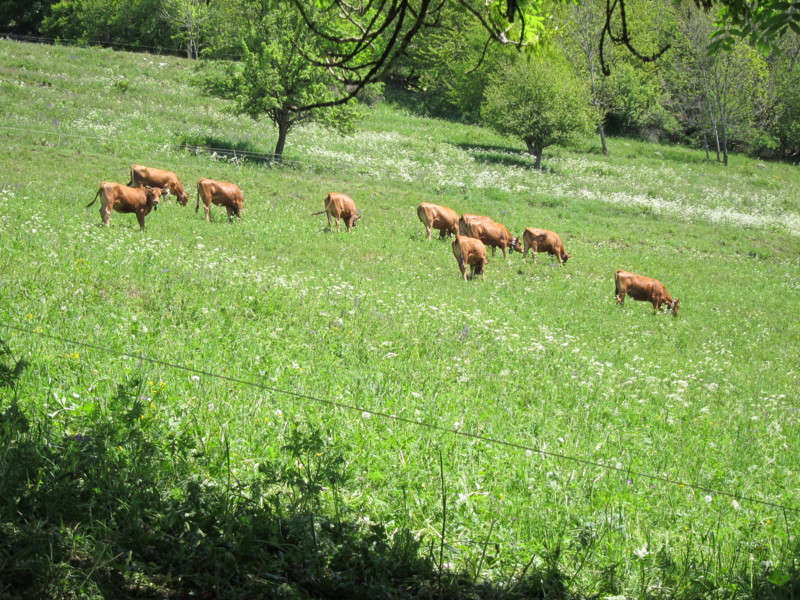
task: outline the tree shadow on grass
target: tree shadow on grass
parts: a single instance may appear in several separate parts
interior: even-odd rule
[[[459,143],[455,146],[468,153],[475,158],[476,161],[486,164],[527,169],[533,169],[534,158],[520,151],[500,146],[477,144],[463,143]]]
[[[24,371],[28,366],[28,362],[24,359],[16,360],[10,348],[5,340],[0,339],[0,359],[4,359],[0,364],[0,387],[16,389],[16,384]],[[6,363],[13,362],[13,367]]]
[[[241,140],[233,141],[212,136],[196,136],[183,136],[180,143],[180,147],[194,154],[202,154],[215,155],[231,160],[241,160],[257,164],[265,164],[280,163],[273,154],[255,146],[248,140]]]

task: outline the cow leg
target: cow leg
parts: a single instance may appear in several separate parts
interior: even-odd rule
[[[145,216],[143,212],[139,211],[137,211],[136,216],[141,229],[143,230],[145,227]]]
[[[466,272],[466,265],[463,256],[462,256],[458,258],[458,264],[463,277],[464,281],[468,280]]]
[[[211,204],[210,202],[206,203],[204,201],[204,206],[205,218],[208,223],[212,222],[211,221],[211,212],[210,208]]]
[[[101,218],[102,224],[105,226],[110,226],[110,221],[111,211],[110,207],[106,205],[102,205],[99,210]]]
[[[626,293],[623,291],[616,291],[616,300],[618,305],[623,306],[624,304],[624,300]]]
[[[226,209],[229,223],[230,222],[232,222],[233,218],[233,209],[230,207],[226,206]]]

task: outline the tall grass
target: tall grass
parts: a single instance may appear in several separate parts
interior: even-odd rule
[[[733,157],[729,169],[705,162],[698,151],[612,139],[610,157],[590,152],[592,140],[545,155],[545,172],[534,172],[518,144],[485,129],[418,117],[386,104],[366,112],[360,133],[344,138],[310,127],[289,139],[287,167],[276,167],[224,153],[183,151],[180,144],[213,139],[218,147],[268,151],[274,144],[270,127],[235,116],[191,86],[194,64],[177,58],[1,42],[0,47],[0,138],[0,318],[3,343],[0,458],[3,494],[0,594],[39,597],[206,594],[308,597],[472,594],[486,597],[789,598],[798,594],[797,462],[800,253],[797,167]],[[463,283],[448,242],[426,241],[414,207],[423,200],[492,216],[519,234],[526,225],[558,230],[573,257],[565,268],[491,256],[485,282]],[[201,176],[236,182],[246,195],[243,223],[228,225],[219,209],[210,225],[190,207],[167,203],[149,216],[142,232],[130,215],[113,214],[109,229],[87,205],[102,180],[125,181],[134,162],[174,170],[190,190]],[[617,267],[658,277],[681,302],[681,317],[653,316],[648,304],[613,305],[613,272]],[[364,217],[351,235],[326,233],[324,217],[312,217],[329,190],[353,196]],[[380,417],[393,414],[429,428]]]

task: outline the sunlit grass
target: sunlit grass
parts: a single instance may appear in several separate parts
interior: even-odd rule
[[[295,423],[318,423],[345,453],[350,482],[325,499],[346,513],[412,531],[437,545],[442,521],[442,483],[448,500],[447,563],[498,581],[554,557],[574,594],[656,598],[659,585],[681,598],[704,592],[696,563],[733,597],[752,578],[790,572],[797,514],[666,481],[671,480],[797,507],[798,388],[800,259],[797,167],[734,157],[728,169],[703,162],[701,152],[612,139],[610,157],[554,147],[545,157],[545,172],[535,172],[515,142],[479,128],[410,116],[384,105],[368,114],[362,131],[345,139],[312,127],[292,134],[287,151],[301,166],[278,168],[176,149],[182,135],[211,136],[270,151],[273,134],[268,126],[230,115],[188,83],[192,65],[182,60],[94,50],[1,43],[0,86],[15,99],[1,106],[5,121],[28,129],[0,129],[5,151],[0,157],[0,319],[3,323],[112,350],[87,349],[17,330],[0,333],[18,356],[30,361],[18,391],[36,414],[49,416],[68,436],[81,435],[120,383],[142,378],[143,416],[166,434],[198,439],[197,477],[215,484],[258,481],[261,465],[275,457]],[[448,242],[427,241],[414,209],[421,200],[492,216],[519,234],[526,225],[559,230],[572,257],[565,268],[491,256],[485,282],[462,282]],[[173,169],[190,191],[201,176],[236,182],[245,194],[243,221],[229,225],[218,208],[210,225],[192,208],[169,203],[150,215],[142,233],[131,215],[113,214],[110,228],[100,228],[96,207],[85,209],[103,179],[126,182],[133,162]],[[613,271],[619,268],[659,277],[682,303],[681,317],[652,316],[651,306],[629,300],[623,309],[613,305]],[[326,234],[324,216],[312,217],[329,190],[352,195],[364,217],[352,234]],[[127,91],[97,91],[97,86],[122,75],[132,83]],[[124,352],[194,369],[187,371],[119,356]],[[276,388],[352,406],[354,411],[279,392]],[[521,449],[446,433],[442,429],[517,444]],[[197,370],[267,386],[255,387],[214,378]],[[373,414],[395,415],[433,427],[417,427]],[[491,529],[492,559],[479,562]],[[589,464],[554,458],[554,454],[580,458]]]

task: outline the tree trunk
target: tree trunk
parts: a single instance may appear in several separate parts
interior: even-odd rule
[[[722,134],[722,142],[723,162],[724,166],[728,166],[728,154],[727,137],[726,124],[724,119],[721,124]]]
[[[708,146],[707,132],[704,128],[703,131],[703,144],[706,156],[706,161],[710,160],[709,145]]]
[[[608,155],[608,150],[603,123],[601,122],[598,126],[598,132],[600,136],[602,151],[604,155]]]
[[[275,161],[279,162],[282,160],[282,156],[284,149],[287,136],[290,127],[287,119],[283,119],[278,122],[278,139],[274,154]]]
[[[531,155],[535,157],[534,169],[540,169],[542,156],[543,146],[539,143],[532,141],[525,140],[528,151]]]

